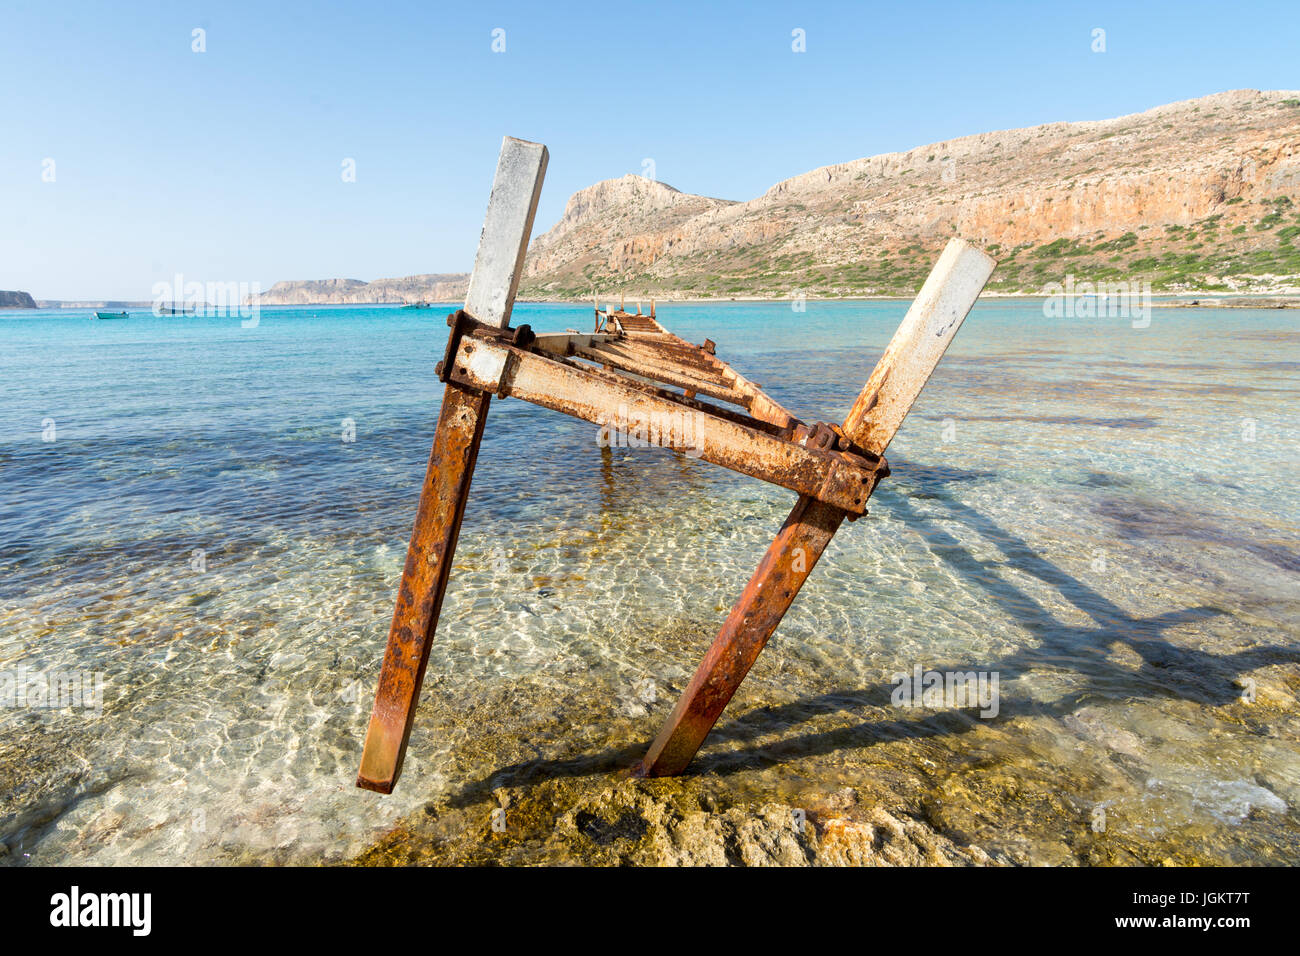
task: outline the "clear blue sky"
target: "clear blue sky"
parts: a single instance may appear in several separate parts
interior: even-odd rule
[[[539,233],[557,221],[571,192],[602,179],[641,172],[643,159],[654,159],[658,178],[682,190],[735,199],[752,198],[784,178],[827,164],[977,132],[1053,121],[1106,118],[1229,88],[1300,88],[1300,2],[1169,3],[631,3],[227,2],[80,3],[0,0],[0,289],[24,289],[39,298],[149,298],[152,284],[181,271],[189,280],[252,282],[331,277],[368,278],[469,269],[502,134],[546,142],[552,158],[538,218]],[[807,53],[790,50],[794,28],[806,30]],[[1092,30],[1106,29],[1106,53],[1092,53]],[[193,29],[206,30],[206,53],[191,52]],[[506,52],[492,53],[492,30],[506,30]],[[342,182],[343,159],[356,160],[356,183]],[[45,159],[54,159],[55,182],[42,182]]]

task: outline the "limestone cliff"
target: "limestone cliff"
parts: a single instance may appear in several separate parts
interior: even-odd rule
[[[672,297],[911,294],[916,291],[947,238],[955,234],[981,245],[1001,261],[991,288],[1032,293],[1069,275],[1094,281],[1150,281],[1158,291],[1300,292],[1300,92],[1238,90],[1167,105],[1124,117],[984,133],[820,168],[778,183],[758,198],[737,202],[684,193],[662,183],[631,175],[595,184],[572,195],[559,222],[531,243],[521,297],[587,299],[593,292]],[[260,305],[461,300],[469,277],[454,273],[364,282],[344,279],[278,283],[259,298]]]
[[[1151,279],[1158,288],[1251,288],[1251,277],[1300,277],[1300,252],[1293,243],[1300,221],[1300,92],[1232,91],[1104,121],[1063,123],[976,135],[821,168],[779,183],[754,200],[731,202],[690,195],[633,175],[597,184],[573,195],[560,221],[532,244],[521,295],[584,298],[594,289],[671,296],[906,293],[918,287],[939,249],[951,234],[977,242],[1003,261],[993,287],[1033,291],[1069,272],[1094,279]]]

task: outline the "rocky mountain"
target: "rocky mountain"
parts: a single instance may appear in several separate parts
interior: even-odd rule
[[[619,179],[603,181],[579,191],[570,197],[561,220],[530,247],[526,264],[527,277],[566,272],[594,258],[608,257],[605,250],[618,249],[620,253],[614,257],[614,268],[632,265],[643,250],[637,243],[639,236],[688,231],[693,220],[736,206],[734,202],[683,193],[665,184],[634,175],[627,175]],[[660,242],[660,252],[672,247],[674,239],[670,237]]]
[[[29,293],[18,291],[0,291],[0,308],[36,309],[37,305]]]
[[[269,305],[342,304],[400,303],[421,301],[436,302],[463,300],[468,290],[468,273],[447,274],[429,274],[398,278],[379,279],[369,282],[353,279],[339,279],[284,281],[275,283],[270,290],[257,296],[248,304]]]
[[[778,183],[761,196],[741,203],[696,196],[635,176],[598,183],[573,195],[561,220],[531,245],[521,296],[588,299],[594,290],[660,297],[907,294],[918,288],[943,243],[954,234],[978,243],[1001,261],[992,288],[1034,292],[1068,274],[1097,281],[1150,280],[1156,289],[1271,290],[1300,285],[1300,163],[1300,92],[1242,90],[1212,95],[1110,120],[1053,124],[970,136],[830,166]]]
[[[666,184],[632,175],[595,184],[572,195],[559,222],[531,243],[520,297],[588,300],[593,293],[661,297],[910,295],[916,291],[948,237],[960,234],[1001,260],[990,287],[1000,291],[1036,293],[1069,275],[1096,282],[1149,281],[1157,291],[1300,293],[1300,92],[1239,90],[1171,104],[1116,119],[1052,124],[974,135],[816,169],[776,184],[759,197],[740,202],[683,193]],[[460,300],[466,294],[468,274],[442,274],[393,279],[279,282],[257,300],[262,305]]]

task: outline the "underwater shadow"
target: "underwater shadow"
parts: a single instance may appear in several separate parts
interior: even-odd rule
[[[1172,610],[1148,617],[1130,615],[1104,595],[1034,550],[1023,538],[935,487],[981,475],[949,468],[923,468],[910,473],[919,486],[917,493],[898,492],[887,503],[911,529],[924,536],[931,551],[965,580],[984,591],[996,606],[1039,642],[978,668],[999,674],[999,687],[1044,667],[1068,668],[1087,677],[1087,687],[1052,702],[1002,697],[997,715],[984,720],[956,710],[928,712],[918,717],[895,720],[872,719],[828,731],[788,735],[792,728],[827,714],[890,706],[894,682],[832,691],[780,705],[758,707],[714,727],[705,744],[751,742],[780,732],[781,739],[719,752],[700,752],[684,775],[727,775],[793,760],[903,739],[933,738],[968,732],[983,723],[1000,724],[1024,715],[1067,716],[1089,699],[1191,699],[1215,707],[1240,699],[1241,675],[1266,664],[1300,661],[1300,649],[1259,646],[1223,655],[1172,645],[1164,636],[1169,629],[1227,614],[1221,607],[1201,606]],[[632,767],[643,755],[650,738],[633,744],[560,759],[537,759],[502,767],[457,791],[452,803],[467,804],[489,797],[494,788],[542,779],[605,774]],[[942,526],[949,521],[959,522],[996,548],[1006,564],[1047,584],[1092,622],[1074,626],[1061,621],[1030,594],[1000,573],[999,565],[981,559]],[[1108,659],[1122,644],[1142,659],[1137,671]],[[913,498],[938,504],[946,512],[938,519],[923,514],[911,503]]]
[[[1024,540],[968,505],[937,497],[952,518],[974,530],[996,547],[1011,566],[1044,582],[1091,619],[1091,625],[1072,626],[1062,623],[1027,592],[996,572],[935,521],[919,513],[907,499],[892,503],[911,527],[926,535],[935,555],[990,596],[996,605],[1039,641],[980,668],[998,672],[1003,687],[1037,668],[1064,667],[1087,677],[1087,687],[1050,702],[1003,697],[997,715],[986,722],[995,724],[1030,714],[1063,718],[1091,699],[1183,699],[1217,707],[1241,699],[1241,675],[1262,665],[1300,661],[1300,650],[1280,647],[1254,647],[1224,655],[1174,645],[1162,636],[1171,628],[1227,614],[1221,607],[1201,606],[1169,611],[1148,618],[1129,615],[1101,593],[1033,550]],[[984,722],[961,711],[941,711],[910,720],[874,720],[826,732],[784,737],[768,744],[699,755],[687,772],[729,774],[760,765],[907,738],[926,738],[967,732]],[[710,741],[744,741],[770,735],[818,716],[860,708],[889,706],[894,684],[885,682],[870,687],[836,691],[773,707],[757,708],[713,729]],[[1136,671],[1108,659],[1117,645],[1129,647],[1142,661]]]

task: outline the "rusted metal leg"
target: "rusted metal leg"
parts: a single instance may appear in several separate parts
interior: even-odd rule
[[[665,776],[678,774],[686,768],[784,616],[827,545],[846,516],[843,510],[802,495],[774,540],[668,720],[637,769],[642,775]]]
[[[391,793],[399,775],[443,599],[489,405],[489,395],[448,381],[399,590],[356,785],[382,793]],[[508,325],[548,159],[545,146],[508,137],[503,142],[464,311],[480,323],[504,329]]]
[[[357,786],[390,794],[400,771],[448,579],[490,401],[488,394],[468,391],[450,382],[446,388],[388,638],[374,707],[367,732]]]
[[[642,776],[673,776],[686,768],[788,609],[847,513],[833,506],[801,495],[674,710],[637,769]],[[959,239],[952,239],[944,251],[845,420],[841,432],[851,443],[881,457],[996,266],[992,259]]]

